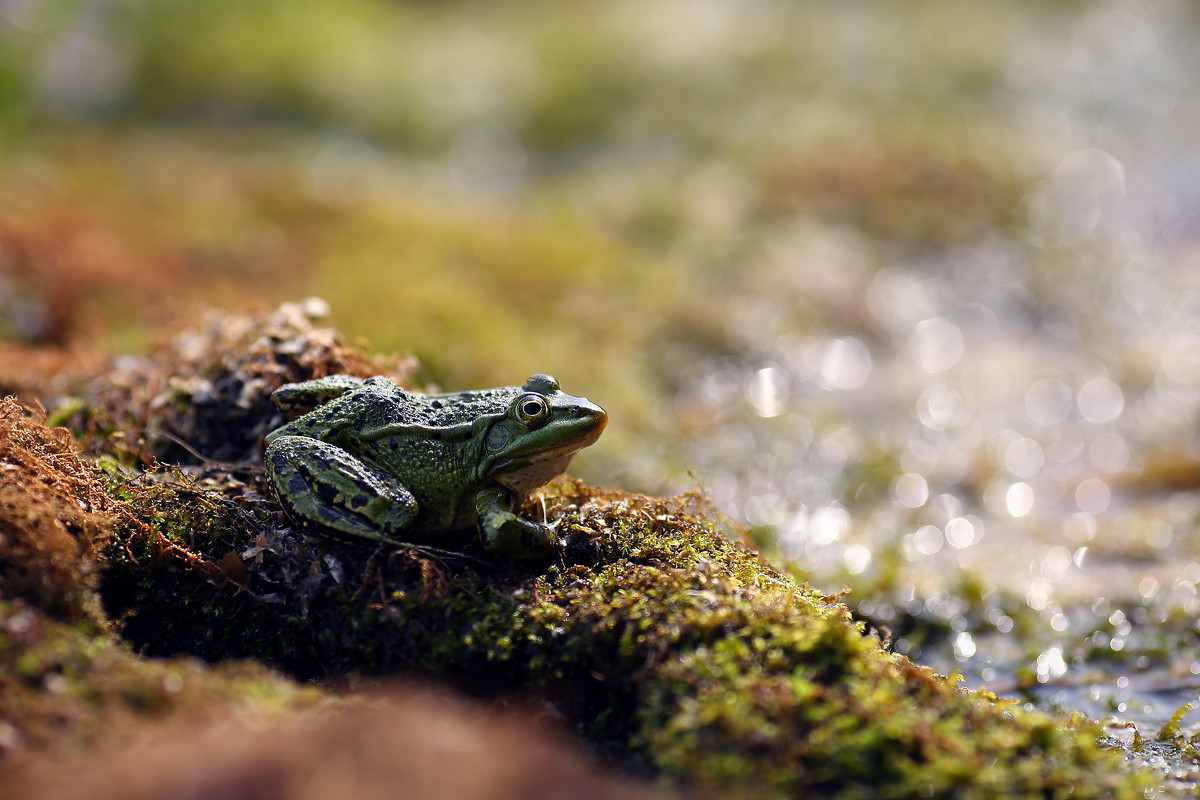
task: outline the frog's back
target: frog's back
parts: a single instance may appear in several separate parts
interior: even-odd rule
[[[504,415],[512,402],[522,391],[517,387],[502,387],[493,389],[428,395],[418,394],[409,395],[406,412],[412,415],[410,422],[430,428],[443,429],[471,424],[483,418],[496,418]]]

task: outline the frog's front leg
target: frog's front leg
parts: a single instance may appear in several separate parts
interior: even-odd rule
[[[372,469],[346,451],[329,443],[307,437],[284,435],[271,440],[265,451],[266,471],[278,498],[289,514],[300,523],[316,524],[330,530],[324,534],[359,540],[364,539],[387,543],[401,543],[405,532],[411,525],[417,513],[417,503],[410,492],[381,472]]]
[[[514,558],[534,558],[546,556],[553,552],[556,539],[554,534],[547,526],[526,520],[516,515],[512,509],[513,502],[511,493],[503,487],[495,486],[481,490],[476,497],[476,508],[478,516],[478,525],[483,537],[485,549],[493,553]]]

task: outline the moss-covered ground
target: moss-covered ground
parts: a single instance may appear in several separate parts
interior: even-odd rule
[[[158,764],[161,783],[134,798],[187,794],[179,776],[220,760],[196,725],[243,720],[229,786],[302,786],[317,763],[316,785],[359,786],[358,757],[400,746],[459,707],[516,707],[514,726],[457,754],[481,775],[482,798],[537,796],[514,777],[574,740],[606,765],[677,790],[832,795],[1130,795],[1150,779],[1123,774],[1089,727],[961,690],[904,658],[1049,708],[1084,710],[1135,755],[1166,751],[1176,793],[1192,791],[1200,644],[1196,327],[1195,144],[1198,7],[1185,1],[792,3],[401,0],[112,3],[0,1],[0,389],[4,437],[0,445],[0,747],[6,767],[80,752],[78,775],[117,776]],[[518,570],[447,541],[445,551],[324,549],[297,539],[262,489],[260,439],[277,421],[267,396],[280,383],[333,372],[384,373],[412,387],[486,388],[545,371],[607,408],[613,424],[572,466],[585,482],[553,484],[524,513],[556,519],[563,545],[555,560]],[[396,697],[387,689],[377,717],[338,716],[323,737],[304,739],[308,721],[392,678],[419,676],[473,697],[382,722]],[[768,569],[701,495],[656,499],[590,488],[593,483],[664,496],[701,484],[717,507],[747,522]],[[332,330],[313,324],[320,302],[244,317],[311,294],[329,299]],[[628,795],[568,778],[548,786],[580,798]],[[128,746],[175,724],[162,753]],[[102,777],[62,793],[71,800],[121,782]],[[467,713],[451,739],[490,729]]]
[[[130,386],[121,364],[82,380],[60,417],[79,426],[85,457],[65,429],[50,429],[11,399],[3,405],[3,463],[17,497],[4,502],[3,575],[3,729],[10,756],[118,735],[119,722],[178,712],[202,703],[263,705],[285,712],[317,700],[285,676],[322,685],[392,676],[422,677],[487,702],[536,703],[552,711],[610,768],[690,789],[768,796],[891,797],[1141,797],[1154,779],[1123,768],[1121,754],[1100,745],[1090,724],[1030,713],[911,663],[854,620],[839,596],[823,595],[763,562],[700,494],[657,499],[557,480],[524,510],[555,522],[561,542],[555,557],[537,566],[494,562],[470,544],[455,549],[359,548],[312,544],[296,536],[263,491],[260,461],[247,444],[272,423],[272,410],[256,401],[284,381],[335,368],[371,372],[388,363],[358,354],[293,306],[257,320],[224,318],[137,365],[140,387],[167,386],[182,394],[125,407],[112,399],[113,386]],[[175,454],[183,441],[202,441],[210,452],[246,452],[233,460],[214,459],[189,446],[180,469],[156,466],[155,451]],[[196,386],[215,397],[201,415]],[[403,380],[406,362],[391,362],[394,376]],[[146,435],[148,413],[158,436]]]

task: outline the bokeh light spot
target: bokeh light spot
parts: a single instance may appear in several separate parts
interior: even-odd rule
[[[1082,511],[1094,515],[1104,512],[1109,506],[1111,499],[1111,494],[1108,484],[1099,478],[1088,478],[1081,482],[1075,491],[1075,500],[1077,507]]]
[[[834,340],[827,345],[821,357],[820,372],[822,385],[830,389],[848,391],[860,388],[869,378],[872,368],[872,359],[869,350],[859,339],[852,337],[843,337]]]
[[[848,545],[843,554],[843,559],[847,570],[850,574],[857,575],[862,573],[870,566],[872,559],[872,553],[867,547],[861,544],[856,543]]]
[[[1076,400],[1080,413],[1087,421],[1098,424],[1112,421],[1120,415],[1124,408],[1124,396],[1122,390],[1114,383],[1106,378],[1096,378],[1085,383],[1078,392]]]
[[[964,340],[959,327],[952,322],[942,317],[933,317],[920,322],[914,327],[907,344],[907,349],[921,370],[928,373],[944,372],[952,367],[959,361],[964,349]]]
[[[1070,387],[1059,378],[1043,378],[1031,384],[1025,395],[1025,405],[1027,413],[1032,420],[1044,426],[1053,426],[1062,423],[1070,413],[1074,400]]]
[[[1032,476],[1040,470],[1044,463],[1044,454],[1041,446],[1033,440],[1019,435],[1005,448],[1003,456],[1005,468],[1015,476],[1025,478]]]
[[[917,508],[925,504],[929,496],[928,484],[922,475],[909,472],[899,476],[892,484],[892,493],[898,503],[907,508]]]
[[[788,391],[786,376],[783,371],[775,367],[766,367],[756,371],[749,383],[746,390],[747,398],[760,416],[768,418],[777,416],[783,413],[787,401]]]
[[[1005,497],[1005,506],[1011,517],[1018,518],[1023,517],[1029,514],[1033,507],[1034,501],[1034,494],[1032,489],[1027,483],[1019,482],[1010,486]]]
[[[982,538],[981,532],[982,522],[966,517],[956,517],[948,522],[945,529],[945,537],[948,544],[957,549],[962,549],[973,545]]]

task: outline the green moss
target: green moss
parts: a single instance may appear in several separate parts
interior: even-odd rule
[[[262,542],[240,591],[218,588],[175,564],[125,573],[139,582],[126,613],[126,634],[152,652],[168,643],[213,660],[254,654],[302,677],[360,674],[421,674],[481,697],[536,699],[556,707],[595,749],[622,767],[700,786],[836,796],[989,796],[998,790],[1017,797],[1070,792],[1075,797],[1138,797],[1149,779],[1120,771],[1121,755],[1100,748],[1088,726],[1026,713],[888,653],[834,597],[826,597],[761,563],[753,552],[731,542],[700,497],[651,499],[560,482],[544,498],[561,521],[564,543],[558,562],[543,572],[526,572],[476,560],[477,553],[436,558],[405,550],[368,553],[339,549],[317,554],[285,533]],[[211,565],[220,553],[191,553]]]
[[[551,562],[533,567],[493,562],[474,546],[451,549],[319,547],[295,536],[265,493],[259,459],[224,464],[190,452],[196,467],[137,474],[107,458],[98,469],[72,450],[68,441],[8,403],[0,454],[32,493],[30,521],[21,541],[36,542],[48,531],[57,544],[48,560],[22,549],[0,550],[0,568],[32,574],[62,561],[52,593],[3,594],[0,677],[20,690],[7,695],[1,720],[29,741],[95,738],[110,720],[179,710],[172,670],[185,670],[201,698],[297,697],[295,687],[258,669],[230,666],[211,671],[196,662],[171,659],[181,652],[215,663],[254,660],[307,680],[416,674],[488,700],[534,702],[554,707],[592,748],[619,768],[710,790],[839,797],[1006,796],[1140,797],[1153,778],[1122,770],[1120,753],[1100,747],[1088,726],[1021,711],[890,653],[840,602],[761,562],[698,494],[660,500],[558,480],[522,511],[554,520],[561,546]],[[337,346],[302,361],[277,357],[300,341],[330,340],[298,322],[282,336],[262,337],[238,323],[239,336],[192,340],[192,358],[169,357],[141,366],[145,386],[180,386],[179,370],[200,369],[191,391],[207,403],[201,416],[190,402],[159,405],[157,425],[186,437],[244,452],[267,421],[251,402],[220,441],[222,404],[270,386],[245,380],[255,363],[309,373],[340,364],[370,366]],[[137,410],[110,406],[113,436],[125,442],[147,425]],[[100,381],[83,398],[80,414],[115,396]],[[105,631],[109,620],[144,659],[135,658]],[[90,515],[92,530],[69,524],[80,507]],[[82,598],[73,606],[56,600],[65,589]],[[97,590],[106,613],[94,609]]]

